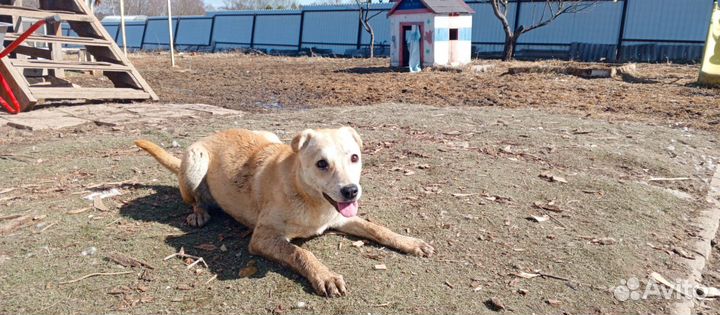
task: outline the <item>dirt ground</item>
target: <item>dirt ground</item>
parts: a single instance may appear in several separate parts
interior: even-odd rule
[[[720,131],[720,90],[695,86],[700,65],[638,64],[638,74],[645,78],[652,79],[657,83],[641,84],[612,79],[585,79],[568,75],[546,74],[505,75],[509,67],[537,65],[572,65],[573,63],[555,61],[506,63],[490,60],[475,60],[474,64],[489,64],[497,66],[488,73],[425,71],[415,74],[390,70],[388,59],[354,59],[275,57],[234,54],[185,54],[178,58],[178,69],[169,67],[168,54],[137,54],[132,57],[133,62],[151,84],[164,102],[187,103],[203,103],[256,112],[277,109],[300,109],[330,106],[371,105],[387,102],[419,104],[438,106],[496,106],[512,108],[534,108],[564,113],[572,113],[607,119],[639,120],[667,126],[682,127],[686,126],[715,131]]]
[[[4,187],[16,189],[0,193],[0,218],[23,214],[36,219],[0,238],[0,313],[224,313],[325,314],[370,313],[426,314],[444,313],[475,314],[495,313],[584,314],[668,313],[672,300],[656,299],[619,301],[611,290],[633,276],[644,284],[653,270],[672,280],[684,274],[675,251],[694,235],[686,223],[706,206],[704,199],[720,153],[716,132],[558,114],[532,108],[512,109],[489,107],[387,104],[381,105],[287,111],[275,110],[238,117],[202,116],[154,124],[117,127],[87,125],[69,130],[27,132],[0,126],[0,164]],[[140,136],[161,143],[177,154],[193,141],[216,130],[234,127],[271,130],[287,141],[300,129],[343,124],[354,125],[365,139],[361,215],[401,233],[425,239],[436,247],[436,255],[429,259],[412,257],[369,243],[361,247],[351,246],[354,238],[333,234],[299,242],[337,273],[344,275],[351,293],[345,298],[326,299],[313,295],[307,282],[278,264],[248,254],[248,230],[224,216],[215,216],[207,228],[193,229],[183,223],[189,208],[181,202],[174,177],[131,143]],[[190,91],[183,81],[157,81],[176,71],[148,69],[148,63],[136,60],[161,95],[176,101],[219,103],[242,109],[264,101],[261,93],[242,96],[243,86],[257,86],[261,81],[240,77]],[[302,92],[309,107],[344,103],[341,91],[322,96],[327,87],[318,82],[320,87],[291,89],[286,95],[267,84],[267,94],[289,99]],[[511,83],[494,83],[494,90],[479,89],[476,100],[505,99],[520,103],[520,83],[533,84],[533,76]],[[659,97],[665,89],[695,94],[692,98],[707,106],[718,91],[665,84],[653,97]],[[192,261],[163,258],[183,248],[187,253],[203,257],[210,268],[185,266]],[[114,252],[146,262],[153,267],[122,267],[106,258]],[[83,199],[83,195],[114,188],[122,195],[103,199],[102,206]],[[328,83],[336,74],[325,66],[358,61],[317,59],[320,69],[307,78],[326,73]],[[586,84],[614,85],[626,95],[649,87],[593,80]],[[611,98],[603,92],[580,93],[574,88],[571,99]],[[378,74],[373,86],[402,86],[379,77],[408,74]],[[96,272],[128,273],[93,277],[70,283],[63,283]],[[346,85],[355,89],[364,88],[368,79],[358,74],[358,82]],[[287,78],[289,86],[301,84],[302,72]],[[566,86],[577,79],[564,77],[548,81]],[[504,91],[511,99],[497,95],[502,84],[514,86]],[[180,62],[205,67],[194,56]],[[550,215],[546,222],[534,222],[528,217]],[[487,79],[458,79],[484,86]],[[658,177],[688,177],[673,181],[652,180]],[[248,58],[234,60],[256,70]],[[638,113],[641,120],[661,117]],[[692,125],[715,127],[697,119]],[[374,270],[377,264],[385,264],[388,270]],[[286,60],[289,66],[307,61]],[[493,299],[505,307],[498,311]],[[701,313],[718,313],[710,307]],[[529,273],[549,276],[529,278]],[[242,73],[234,67],[223,71]]]

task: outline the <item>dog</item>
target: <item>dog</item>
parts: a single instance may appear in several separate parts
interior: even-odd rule
[[[291,243],[291,239],[317,236],[330,229],[364,238],[412,255],[430,257],[435,249],[423,240],[398,234],[382,226],[358,217],[358,201],[363,193],[360,183],[362,167],[362,139],[352,127],[343,127],[336,129],[306,129],[296,135],[290,145],[285,144],[272,132],[231,129],[208,136],[189,146],[180,160],[148,140],[136,140],[135,144],[150,154],[162,165],[177,175],[182,199],[193,207],[193,212],[186,218],[190,226],[201,227],[211,218],[207,211],[218,207],[242,224],[253,230],[249,248],[251,254],[265,257],[290,267],[309,281],[317,294],[329,297],[345,295],[347,291],[343,276],[331,271],[309,251]]]

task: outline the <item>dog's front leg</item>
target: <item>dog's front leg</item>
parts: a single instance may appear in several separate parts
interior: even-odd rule
[[[422,240],[415,238],[398,234],[380,225],[370,222],[358,217],[354,217],[347,220],[343,225],[335,227],[338,231],[372,240],[380,244],[397,249],[403,252],[419,256],[429,257],[434,253],[434,248]]]
[[[273,229],[259,226],[254,230],[249,247],[251,254],[264,256],[281,263],[290,267],[303,276],[311,283],[317,294],[328,297],[334,297],[346,294],[345,282],[342,276],[332,272],[325,266],[309,251],[290,243],[289,240]]]

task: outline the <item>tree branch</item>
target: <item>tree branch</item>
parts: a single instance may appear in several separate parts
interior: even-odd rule
[[[511,28],[507,19],[507,0],[491,0],[490,3],[493,9],[493,12],[500,21],[507,36],[511,37],[513,33]],[[499,7],[503,6],[504,10]]]
[[[594,1],[589,4],[585,4],[581,1],[572,1],[572,4],[568,4],[568,1],[561,1],[557,2],[557,11],[553,12],[554,11],[550,0],[546,0],[546,5],[543,9],[543,15],[539,21],[535,24],[529,27],[523,29],[519,31],[521,35],[522,34],[526,33],[538,28],[545,26],[549,24],[562,15],[568,13],[577,13],[590,8],[597,4],[598,1]],[[545,7],[549,9],[551,15],[548,19],[544,19]]]

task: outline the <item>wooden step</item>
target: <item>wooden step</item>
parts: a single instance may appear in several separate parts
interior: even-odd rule
[[[139,90],[128,88],[80,88],[58,87],[30,87],[30,93],[37,99],[53,100],[74,99],[91,99],[95,100],[100,99],[132,99],[137,100],[150,99],[151,97],[149,93]]]
[[[97,46],[109,46],[112,44],[105,40],[101,39],[82,37],[65,37],[61,36],[39,35],[30,35],[26,41],[36,42],[55,43],[69,44],[74,45]],[[17,39],[20,35],[16,33],[7,33],[4,38],[11,41]]]
[[[64,21],[92,22],[95,18],[89,15],[81,14],[64,11],[38,10],[31,8],[22,7],[10,5],[0,5],[0,15],[14,16],[31,17],[29,18],[43,19],[54,15],[58,15]]]
[[[101,71],[120,72],[125,72],[130,71],[130,67],[104,62],[85,62],[63,61],[42,60],[32,59],[12,59],[11,61],[12,65],[18,68],[31,69],[59,69],[85,71],[93,71],[97,70]]]

